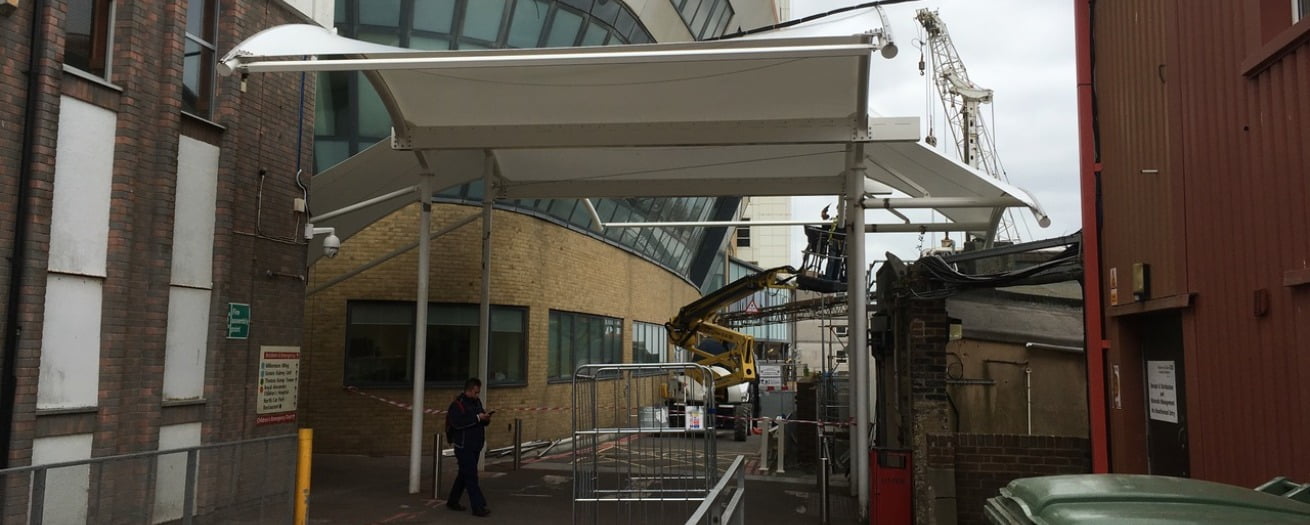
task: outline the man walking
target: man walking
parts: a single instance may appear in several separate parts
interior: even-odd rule
[[[447,438],[453,446],[458,466],[458,473],[453,485],[446,506],[452,510],[461,511],[465,509],[459,502],[465,490],[467,490],[473,515],[481,517],[489,516],[490,511],[479,485],[478,474],[478,463],[480,454],[485,442],[485,428],[490,422],[490,414],[485,412],[479,398],[482,382],[477,378],[471,378],[466,381],[463,392],[448,407],[446,428]]]

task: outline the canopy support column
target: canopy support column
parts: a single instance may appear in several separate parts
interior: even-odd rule
[[[855,419],[853,442],[854,449],[851,459],[857,481],[855,485],[860,516],[867,516],[869,505],[869,393],[870,386],[868,365],[870,357],[867,341],[867,296],[865,216],[863,192],[866,169],[863,143],[856,143],[847,145],[846,218],[848,301],[849,350],[854,383],[851,389]]]
[[[409,477],[409,494],[419,494],[423,438],[423,432],[426,358],[430,252],[431,196],[432,173],[424,173],[419,187],[421,211],[420,211],[417,289],[415,302],[416,310],[413,381]],[[441,454],[438,449],[434,454]]]
[[[497,191],[493,184],[496,163],[494,155],[489,149],[484,151],[483,179],[481,287],[479,321],[480,326],[479,347],[479,366],[478,377],[483,382],[482,397],[483,405],[487,406],[489,383],[489,345],[491,333],[490,297],[491,285],[492,213]]]

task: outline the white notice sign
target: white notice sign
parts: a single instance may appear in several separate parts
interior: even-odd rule
[[[1179,411],[1176,388],[1177,384],[1176,377],[1175,361],[1147,361],[1148,402],[1149,419],[1174,423],[1179,423]]]
[[[757,366],[757,374],[760,387],[775,387],[780,388],[783,386],[782,381],[782,365],[762,364]]]
[[[696,406],[686,406],[685,423],[685,428],[688,430],[705,430],[704,419],[704,407]]]
[[[297,408],[299,365],[300,356],[299,347],[271,346],[261,346],[257,403],[257,424],[287,423],[295,421],[295,413]]]

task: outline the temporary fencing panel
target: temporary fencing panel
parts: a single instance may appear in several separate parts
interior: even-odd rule
[[[713,373],[709,368],[691,363],[665,363],[657,364],[594,364],[580,366],[573,375],[572,452],[574,486],[573,523],[665,523],[686,521],[714,487],[721,471],[716,452]],[[670,382],[683,375],[697,379],[705,388],[681,389],[685,396],[695,394],[697,398],[682,398],[671,404],[667,398]]]

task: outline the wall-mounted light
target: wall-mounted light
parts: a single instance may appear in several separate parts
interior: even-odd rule
[[[1134,300],[1139,302],[1148,299],[1150,295],[1150,268],[1148,263],[1134,263],[1132,268],[1133,270],[1133,284],[1132,291]]]

